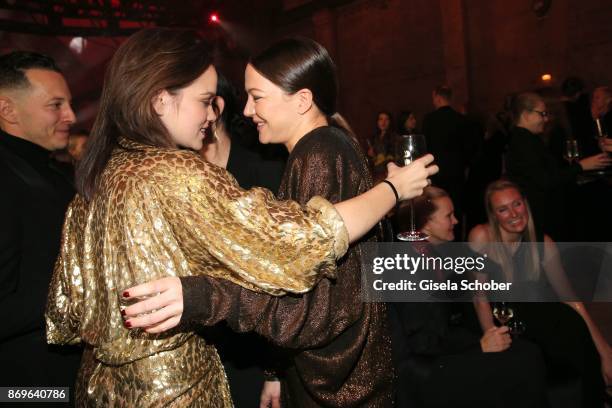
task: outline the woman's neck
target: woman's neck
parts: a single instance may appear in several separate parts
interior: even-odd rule
[[[311,120],[304,122],[303,125],[298,127],[295,132],[295,136],[285,143],[284,143],[289,153],[291,153],[296,144],[305,136],[317,128],[330,125],[325,115],[320,114]]]
[[[523,234],[521,233],[511,233],[506,231],[502,229],[500,232],[501,232],[502,241],[506,243],[513,243],[520,242],[522,239]]]

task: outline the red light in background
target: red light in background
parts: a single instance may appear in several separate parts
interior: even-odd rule
[[[210,19],[209,19],[211,23],[219,23],[220,21],[218,14],[214,13],[210,15]]]

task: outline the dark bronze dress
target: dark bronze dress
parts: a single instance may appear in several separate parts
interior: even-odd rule
[[[234,330],[258,332],[279,346],[295,350],[289,367],[283,376],[282,397],[283,405],[293,407],[384,407],[392,405],[392,387],[393,375],[390,340],[386,324],[386,309],[384,304],[361,302],[360,247],[355,243],[338,263],[337,279],[323,279],[311,292],[297,296],[291,295],[278,298],[247,290],[229,282],[204,276],[182,278],[185,303],[184,321],[194,321],[209,325],[225,319]],[[313,196],[320,195],[333,203],[348,199],[368,190],[373,185],[366,160],[357,143],[340,130],[332,127],[323,127],[314,130],[299,141],[290,154],[278,197],[305,203]],[[376,228],[361,241],[376,240],[380,229]],[[241,299],[230,303],[226,299]]]

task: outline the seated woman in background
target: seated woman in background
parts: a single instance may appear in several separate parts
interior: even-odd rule
[[[529,205],[516,184],[506,180],[499,180],[489,185],[485,194],[485,202],[489,223],[475,226],[469,234],[470,245],[477,251],[482,251],[489,243],[502,242],[508,246],[493,246],[489,258],[499,264],[503,275],[500,280],[516,284],[551,285],[557,294],[568,298],[572,297],[570,285],[564,275],[558,251],[551,237],[537,233]],[[604,387],[601,374],[602,370],[607,384],[612,380],[612,351],[581,302],[572,301],[560,303],[516,303],[517,317],[526,324],[526,338],[540,346],[549,368],[567,366],[580,377],[582,389],[582,400],[585,407],[602,406]],[[495,326],[489,303],[482,302],[476,305],[483,332]]]
[[[99,110],[85,155],[77,168],[77,195],[67,211],[60,253],[51,283],[46,313],[48,342],[56,344],[86,344],[76,386],[76,406],[176,406],[231,407],[226,378],[215,349],[190,328],[155,335],[180,320],[179,314],[145,330],[128,330],[132,322],[121,319],[126,313],[124,301],[133,301],[135,296],[124,290],[135,284],[162,277],[213,276],[251,290],[275,295],[309,292],[323,276],[335,277],[337,260],[347,251],[349,243],[366,234],[399,200],[418,196],[438,167],[425,167],[433,161],[431,154],[403,168],[391,166],[388,181],[359,196],[333,205],[319,196],[302,205],[292,201],[278,201],[265,189],[242,190],[228,172],[202,159],[196,151],[202,148],[207,129],[217,119],[212,106],[217,86],[217,74],[212,62],[212,51],[194,31],[154,28],[140,31],[121,44],[111,60],[105,77]],[[213,309],[238,308],[240,299],[206,294],[206,300],[214,304]],[[149,304],[176,298],[177,293],[155,290]],[[176,309],[163,307],[159,314],[174,313]]]
[[[524,341],[511,339],[507,327],[491,327],[480,337],[467,327],[468,313],[475,314],[471,303],[438,302],[434,303],[390,303],[389,312],[392,335],[397,394],[396,405],[401,408],[440,407],[546,407],[544,362],[536,347]],[[444,190],[434,187],[427,187],[422,195],[414,200],[416,224],[419,230],[429,235],[429,246],[419,248],[420,252],[430,256],[445,255],[450,248],[445,248],[454,238],[453,226],[457,224],[451,199]]]

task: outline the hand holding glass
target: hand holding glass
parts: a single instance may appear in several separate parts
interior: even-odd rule
[[[398,165],[403,166],[409,165],[413,161],[426,154],[426,144],[424,135],[416,134],[412,134],[408,135],[401,135],[398,148]],[[397,233],[397,239],[403,241],[409,241],[413,242],[418,241],[426,241],[429,237],[420,231],[416,231],[414,219],[414,211],[413,200],[409,200],[410,212],[410,231]]]

